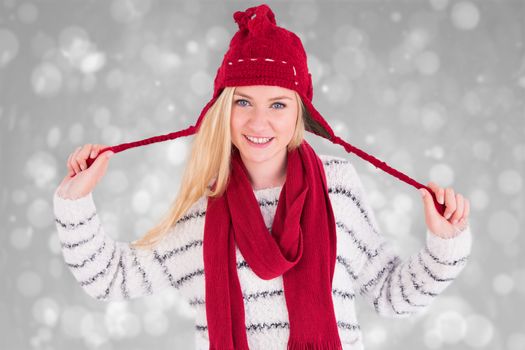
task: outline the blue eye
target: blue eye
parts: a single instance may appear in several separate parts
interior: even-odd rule
[[[272,105],[281,105],[282,107],[276,109],[281,109],[285,107],[286,107],[286,105],[282,103],[278,102],[277,102]],[[239,99],[234,102],[239,105],[240,101],[241,102],[247,102],[248,104],[248,101],[244,99]],[[247,106],[245,105],[240,105],[241,106]]]
[[[235,101],[235,103],[242,102],[242,101],[247,102],[249,102],[247,100],[243,99],[239,99]]]

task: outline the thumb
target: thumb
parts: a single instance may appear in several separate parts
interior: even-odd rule
[[[436,209],[434,205],[433,198],[430,192],[424,188],[419,188],[419,193],[420,191],[423,201],[424,205],[424,209],[427,214],[435,214],[437,213]]]
[[[108,164],[109,159],[113,156],[114,152],[112,151],[107,151],[98,155],[91,166],[88,168],[93,170],[91,171],[97,172],[104,171]]]

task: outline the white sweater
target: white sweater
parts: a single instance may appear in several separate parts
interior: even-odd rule
[[[325,155],[318,155],[323,162],[337,228],[337,256],[332,289],[332,294],[339,335],[344,349],[363,349],[362,335],[354,303],[357,293],[379,314],[386,317],[400,318],[425,312],[434,299],[456,278],[465,266],[470,253],[472,240],[470,226],[453,239],[443,239],[426,229],[426,245],[404,261],[393,244],[382,235],[358,174],[352,164],[347,159]],[[108,301],[136,298],[162,291],[169,287],[176,288],[195,311],[195,344],[197,350],[209,350],[206,315],[203,252],[203,232],[207,199],[203,196],[187,211],[160,246],[147,252],[134,249],[126,242],[116,241],[106,234],[93,200],[92,193],[74,200],[60,198],[55,191],[54,198],[54,211],[64,259],[71,272],[85,292],[93,298]],[[286,349],[289,332],[288,315],[281,276],[270,280],[262,280],[254,274],[236,246],[237,270],[244,298],[245,322],[249,346],[251,350]],[[267,226],[270,231],[282,186],[254,191]]]

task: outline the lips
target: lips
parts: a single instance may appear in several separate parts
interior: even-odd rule
[[[274,138],[275,137],[271,137],[270,140],[265,143],[261,143],[263,144],[252,142],[251,139],[250,141],[246,135],[243,135],[245,139],[246,139],[249,144],[255,147],[259,147],[260,148],[265,147],[272,143],[272,142]]]

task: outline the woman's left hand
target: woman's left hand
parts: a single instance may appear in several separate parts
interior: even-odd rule
[[[427,186],[434,192],[438,202],[445,205],[444,217],[436,210],[432,196],[425,188],[420,188],[424,205],[425,217],[426,225],[431,232],[436,235],[443,238],[451,238],[457,235],[468,226],[468,219],[470,208],[470,204],[468,199],[464,198],[461,194],[457,193],[450,187],[445,189],[430,181]]]

